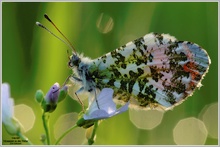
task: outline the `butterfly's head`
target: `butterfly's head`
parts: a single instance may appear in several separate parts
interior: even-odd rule
[[[68,64],[70,68],[71,67],[75,67],[74,66],[78,67],[80,62],[81,62],[81,59],[79,58],[80,57],[75,54],[74,54],[72,55],[71,55],[69,59],[70,59]]]

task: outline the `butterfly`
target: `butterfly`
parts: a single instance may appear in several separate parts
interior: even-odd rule
[[[168,109],[181,103],[188,97],[192,95],[196,88],[200,87],[202,80],[208,71],[211,61],[207,53],[203,48],[196,44],[188,41],[179,41],[174,37],[167,34],[150,33],[126,44],[96,59],[91,59],[77,53],[73,47],[73,52],[69,59],[69,66],[73,71],[73,75],[69,78],[74,82],[82,86],[76,93],[84,92],[85,91],[96,96],[97,92],[105,88],[110,88],[114,90],[114,98],[117,103],[121,103],[130,101],[139,108],[155,107],[160,106],[166,109]]]

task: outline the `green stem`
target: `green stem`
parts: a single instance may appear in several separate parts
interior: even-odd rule
[[[76,124],[70,128],[59,137],[55,144],[55,145],[59,144],[59,143],[61,140],[62,139],[70,132],[77,127],[78,127]]]
[[[22,140],[23,140],[27,141],[29,145],[33,145],[31,141],[19,131],[17,134],[21,139]]]
[[[44,111],[42,116],[43,124],[46,134],[47,142],[48,145],[50,145],[50,136],[48,127],[49,121],[49,114],[47,115]]]
[[[94,140],[97,128],[98,128],[98,122],[97,120],[94,124],[93,132],[92,133],[91,138],[88,139],[88,144],[91,145],[94,143]]]

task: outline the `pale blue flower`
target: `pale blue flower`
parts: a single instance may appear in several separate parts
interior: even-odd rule
[[[83,117],[85,120],[89,120],[96,119],[94,120],[105,119],[121,113],[127,110],[128,110],[128,108],[129,102],[128,102],[123,106],[118,109],[116,109],[116,105],[113,101],[113,89],[109,88],[104,88],[97,97],[97,100],[94,99],[90,106],[89,107],[86,114],[85,113]]]
[[[10,88],[9,84],[5,83],[3,83],[1,88],[2,98],[2,121],[5,127],[9,134],[13,135],[17,135],[18,132],[20,132],[20,127],[19,123],[14,117],[14,100],[11,98],[10,93]]]

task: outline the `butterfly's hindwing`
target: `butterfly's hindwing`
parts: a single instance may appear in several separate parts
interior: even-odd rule
[[[90,67],[89,72],[92,77],[93,75],[97,88],[101,89],[107,87],[114,89],[114,95],[122,95],[118,98],[124,101],[128,101],[131,96],[135,98],[139,103],[140,106],[146,106],[150,104],[159,104],[165,107],[169,107],[181,101],[193,93],[196,87],[199,87],[202,79],[208,70],[210,60],[206,52],[196,44],[185,41],[178,41],[173,37],[166,34],[155,34],[151,33],[129,43],[93,61],[93,63]]]

